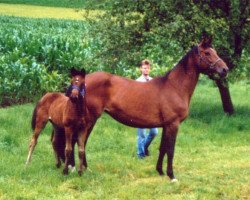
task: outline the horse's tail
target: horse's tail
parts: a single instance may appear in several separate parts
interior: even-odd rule
[[[38,104],[40,103],[37,103],[37,104],[33,111],[32,119],[31,124],[32,130],[34,130],[36,126],[36,120],[37,116]]]

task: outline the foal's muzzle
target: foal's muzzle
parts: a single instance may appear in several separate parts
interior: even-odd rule
[[[70,96],[71,99],[78,99],[80,93],[79,90],[75,89],[72,89]]]

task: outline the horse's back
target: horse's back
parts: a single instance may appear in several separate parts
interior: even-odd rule
[[[93,116],[99,117],[103,111],[105,111],[117,120],[127,125],[139,127],[151,127],[160,126],[164,123],[167,123],[172,121],[180,115],[180,109],[182,113],[186,113],[187,106],[182,104],[182,99],[173,88],[171,84],[168,84],[167,77],[163,77],[156,78],[148,82],[141,82],[111,74],[104,72],[97,72],[87,75],[86,81],[87,95],[87,105]]]
[[[40,100],[39,103],[42,104],[52,104],[53,102],[67,99],[67,98],[63,93],[55,92],[48,92],[50,93],[46,93]]]
[[[86,80],[87,95],[86,96],[88,109],[90,110],[92,115],[99,117],[103,111],[105,111],[117,120],[125,124],[135,126],[141,126],[141,119],[147,120],[147,124],[158,125],[160,124],[154,120],[149,120],[154,116],[155,120],[159,116],[158,112],[160,108],[156,107],[160,104],[153,103],[157,97],[148,94],[153,92],[158,94],[159,88],[155,86],[153,81],[146,83],[140,82],[127,78],[114,75],[104,72],[97,72],[87,75]],[[150,112],[146,111],[150,109]]]
[[[68,97],[66,97],[63,93],[55,92],[48,92],[50,93],[46,93],[39,101],[36,107],[37,111],[40,111],[45,113],[48,114],[50,109],[55,107],[57,105],[61,104],[63,101],[63,103],[67,101]]]

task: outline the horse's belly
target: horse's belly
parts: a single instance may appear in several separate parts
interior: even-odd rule
[[[113,118],[119,122],[128,126],[142,128],[149,128],[158,127],[162,126],[162,125],[159,119],[155,117],[148,117],[141,115],[135,115],[127,114],[123,112],[110,112],[106,110],[107,113]]]
[[[64,108],[63,110],[60,106],[56,105],[51,105],[51,109],[49,111],[49,120],[55,125],[62,128],[64,127],[63,122],[63,112]]]

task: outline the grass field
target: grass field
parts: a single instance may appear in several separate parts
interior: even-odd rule
[[[168,177],[160,177],[155,170],[160,139],[160,134],[150,147],[151,156],[139,161],[136,156],[136,130],[122,125],[114,121],[107,115],[103,115],[99,120],[90,137],[87,147],[88,170],[80,178],[75,172],[67,176],[62,175],[62,168],[58,169],[55,167],[53,153],[50,141],[50,125],[46,128],[40,137],[31,163],[28,169],[24,167],[28,149],[28,145],[31,135],[30,121],[34,104],[28,104],[0,109],[0,167],[1,171],[0,178],[0,199],[134,199],[249,199],[250,189],[250,154],[250,125],[249,121],[250,111],[249,101],[250,97],[250,85],[239,83],[231,86],[231,91],[236,111],[236,115],[229,117],[223,114],[217,89],[211,85],[200,83],[193,96],[189,117],[181,126],[177,140],[174,165],[174,169],[179,182],[174,184],[169,182]]]
[[[8,4],[0,3],[0,15],[13,16],[23,17],[36,18],[47,18],[62,19],[83,20],[84,18],[83,16],[96,17],[94,16],[102,11],[99,10],[92,10],[91,12],[83,9],[64,8],[60,7],[54,7],[38,6],[34,5],[14,4]]]
[[[17,4],[33,5],[42,6],[56,7],[73,8],[94,9],[105,8],[107,7],[108,0],[52,0],[54,1],[50,0],[0,0],[0,3]]]
[[[62,168],[57,170],[50,140],[51,127],[49,124],[40,137],[31,163],[26,169],[24,165],[28,151],[28,146],[32,133],[30,126],[31,117],[34,104],[19,105],[0,109],[0,200],[65,199],[102,199],[106,200],[115,199],[146,199],[166,200],[199,199],[227,199],[249,199],[250,189],[250,106],[249,102],[250,96],[250,85],[245,82],[240,82],[230,86],[232,96],[236,114],[230,117],[223,114],[218,90],[207,80],[203,79],[196,90],[192,101],[189,118],[181,125],[176,145],[174,164],[175,174],[179,181],[178,183],[171,183],[167,177],[160,177],[155,170],[160,140],[160,133],[150,148],[151,156],[139,161],[136,156],[136,130],[118,123],[105,114],[100,118],[91,135],[87,147],[87,156],[89,167],[81,178],[75,172],[67,176],[62,175]],[[76,12],[72,7],[87,8],[78,5],[70,6],[68,2],[87,2],[86,7],[90,1],[46,0],[0,0],[0,15],[9,15],[30,17],[78,19],[82,19],[81,14]],[[98,3],[105,2],[95,0],[91,3]],[[54,8],[49,6],[60,7],[65,8]],[[11,3],[19,3],[15,5]]]

